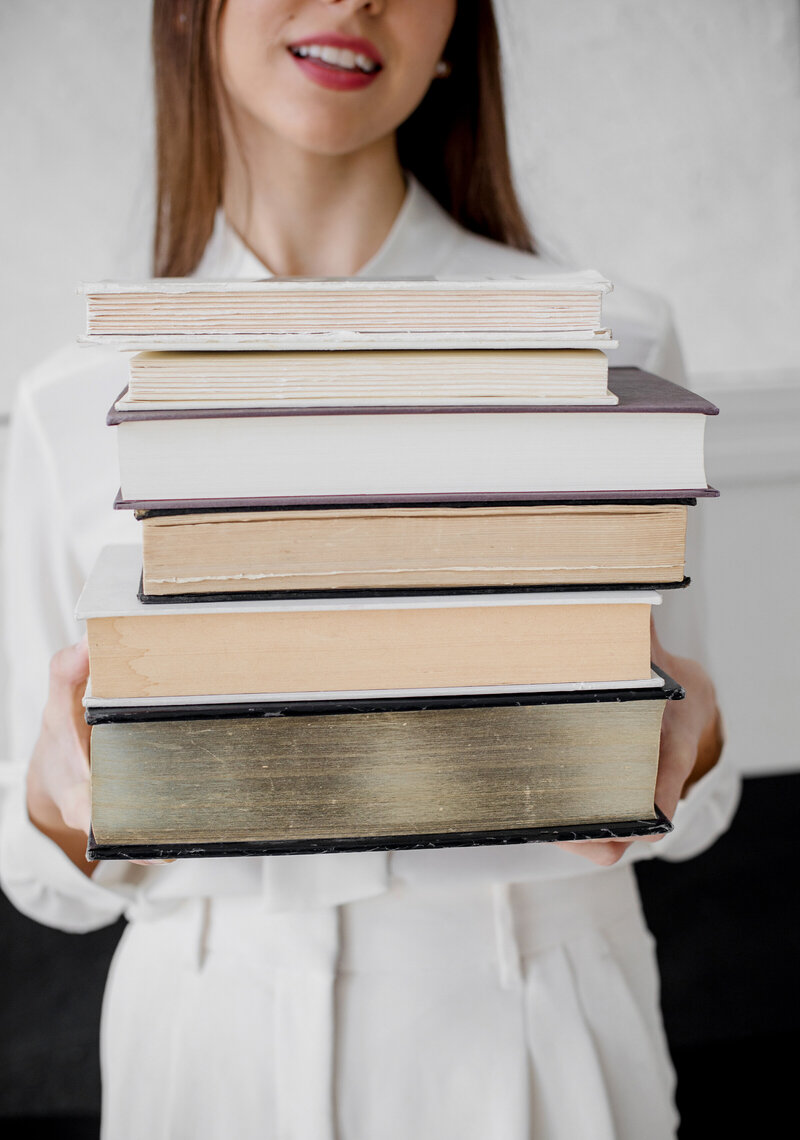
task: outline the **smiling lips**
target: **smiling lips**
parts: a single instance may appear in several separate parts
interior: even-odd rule
[[[375,47],[367,40],[335,34],[324,34],[288,44],[288,50],[295,62],[308,78],[320,85],[335,90],[358,90],[370,85],[382,70],[383,62]]]

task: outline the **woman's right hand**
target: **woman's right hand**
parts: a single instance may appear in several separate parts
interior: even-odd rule
[[[30,819],[41,832],[57,843],[79,869],[90,877],[97,864],[86,859],[86,849],[91,817],[91,791],[88,747],[90,734],[81,703],[89,673],[88,643],[85,639],[59,652],[51,659],[49,693],[43,715],[41,730],[30,763],[27,782],[27,806]]]

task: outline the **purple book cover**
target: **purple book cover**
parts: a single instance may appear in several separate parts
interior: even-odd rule
[[[278,416],[363,415],[480,413],[513,414],[543,414],[576,412],[603,414],[646,413],[688,413],[716,415],[719,409],[704,398],[678,385],[637,368],[610,368],[608,387],[618,398],[618,404],[588,405],[571,404],[557,405],[477,405],[435,406],[425,405],[394,407],[343,406],[339,407],[229,408],[143,410],[118,410],[113,406],[107,415],[107,424],[112,427],[124,422],[152,420]]]
[[[229,418],[272,416],[365,415],[482,413],[540,415],[577,412],[603,415],[633,413],[664,413],[717,415],[719,409],[706,399],[677,384],[637,368],[609,368],[609,388],[619,399],[616,405],[488,405],[373,407],[323,407],[179,409],[147,410],[118,410],[113,406],[106,417],[108,425],[151,420]],[[467,494],[366,495],[213,499],[171,500],[125,500],[118,494],[114,504],[116,509],[157,510],[255,509],[313,507],[431,505],[534,505],[538,503],[683,502],[700,497],[718,497],[718,491],[709,486],[696,488],[652,489],[593,492],[530,492]]]

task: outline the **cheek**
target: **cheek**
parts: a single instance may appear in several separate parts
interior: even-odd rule
[[[404,4],[395,6],[397,18],[393,31],[393,39],[397,46],[395,64],[385,77],[391,94],[388,100],[392,105],[393,126],[398,126],[414,111],[424,97],[434,77],[436,65],[442,58],[451,29],[455,12],[455,0],[407,0]]]
[[[281,34],[291,23],[297,3],[290,0],[223,0],[217,36],[220,79],[231,100],[252,111],[260,104],[275,78],[275,69],[284,63]]]
[[[400,4],[395,6],[388,18],[395,23],[395,33],[408,49],[414,49],[421,56],[434,63],[440,59],[454,23],[456,12],[456,0],[405,0]]]

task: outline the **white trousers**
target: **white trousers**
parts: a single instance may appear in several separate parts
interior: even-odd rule
[[[105,1140],[502,1140],[665,1140],[676,1135],[673,1076],[661,1024],[655,956],[630,868],[618,868],[563,880],[507,886],[425,889],[398,886],[380,896],[325,910],[273,914],[255,897],[186,900],[165,916],[130,923],[115,955],[106,992],[102,1025],[103,1133]]]

